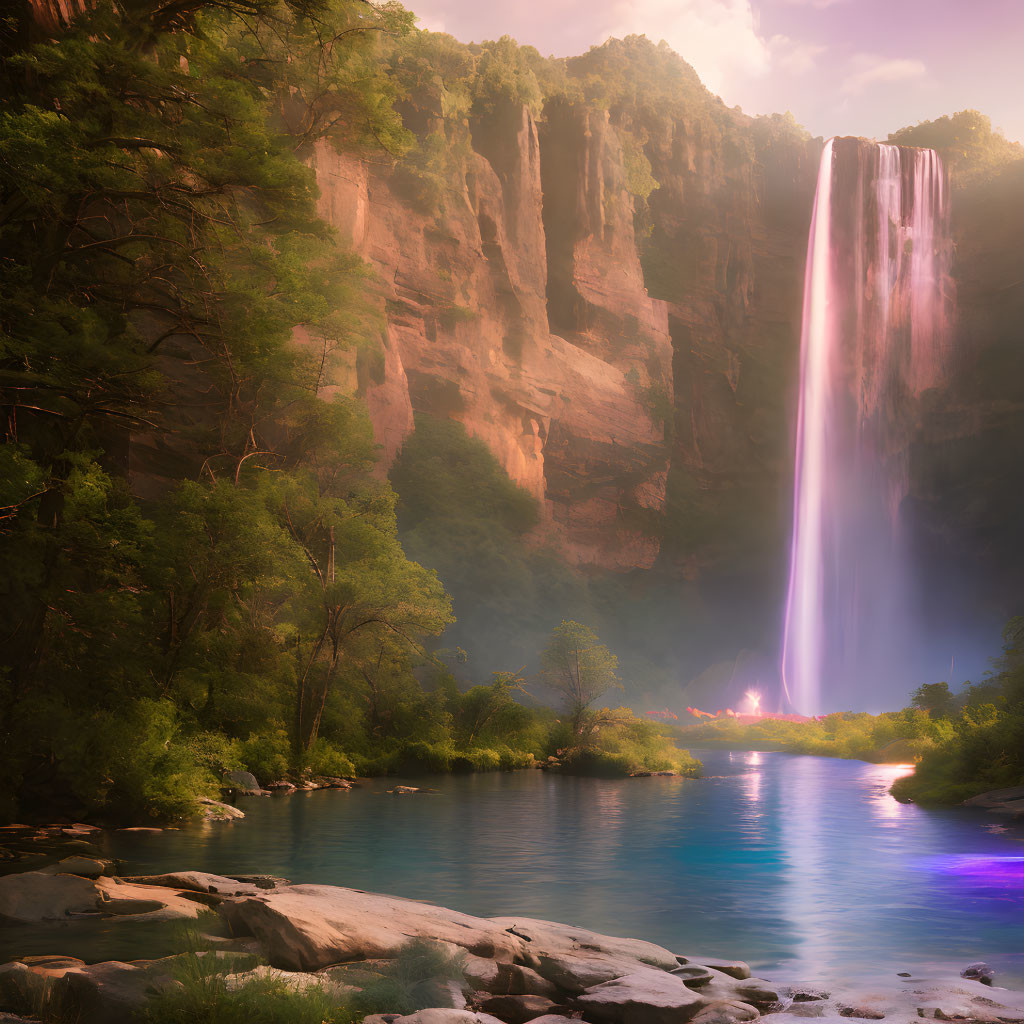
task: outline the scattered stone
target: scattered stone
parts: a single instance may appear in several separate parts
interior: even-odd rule
[[[1024,786],[1016,786],[984,792],[962,802],[964,806],[978,807],[995,813],[1018,817],[1024,816]]]
[[[153,827],[126,827],[117,829],[118,832],[141,833],[159,833],[163,831],[163,828]]]
[[[966,979],[975,980],[985,985],[992,986],[995,973],[993,968],[985,962],[977,962],[966,967],[961,973],[961,977]]]
[[[403,795],[417,793],[423,791],[418,787],[408,786],[404,785],[400,785],[386,791],[388,794],[397,795]]]
[[[63,859],[57,863],[39,869],[42,874],[69,874],[89,878],[96,878],[103,874],[112,866],[113,862],[108,860],[101,860],[75,856]]]
[[[693,1018],[693,1024],[738,1024],[755,1020],[759,1018],[760,1014],[757,1008],[749,1004],[736,1000],[728,1000],[711,1003],[699,1011]]]
[[[898,972],[896,976],[903,978],[909,978],[913,975],[909,972]]]
[[[706,1002],[677,978],[663,971],[649,968],[590,988],[576,1000],[588,1020],[612,1024],[675,1024],[694,1015]]]
[[[778,1003],[782,1000],[781,993],[767,982],[760,979],[752,978],[734,986],[735,992],[742,1000],[760,1007]]]
[[[828,1000],[831,994],[825,991],[807,988],[798,988],[791,991],[791,997],[794,1002],[811,1002]]]
[[[84,840],[77,839],[73,839],[59,844],[62,849],[89,855],[97,855],[99,852],[95,845]]]
[[[871,1020],[880,1020],[885,1018],[885,1013],[868,1008],[839,1004],[837,1008],[839,1016],[847,1018],[851,1018]]]
[[[255,875],[250,875],[230,876],[234,879],[240,882],[247,883],[254,885],[260,889],[267,890],[276,888],[279,886],[287,886],[291,884],[288,879],[277,876],[257,874]]]
[[[696,988],[710,983],[714,978],[712,972],[705,967],[695,964],[690,964],[673,969],[670,973],[679,978],[691,988]]]
[[[207,821],[220,821],[244,818],[246,814],[238,808],[225,803],[204,797],[199,799],[199,803],[204,807],[202,818]]]
[[[749,979],[751,975],[750,967],[744,962],[727,960],[701,956],[677,956],[677,962],[681,965],[697,964],[704,967],[715,970],[739,980]]]
[[[126,877],[125,881],[137,884],[187,890],[192,892],[235,896],[242,895],[255,895],[262,888],[255,884],[220,875],[193,871],[185,871],[158,875]]]
[[[266,788],[271,791],[289,793],[296,791],[296,786],[292,783],[286,780],[278,780],[267,784]]]
[[[510,1024],[523,1024],[535,1018],[549,1014],[555,1004],[550,999],[535,995],[496,995],[485,1001],[482,1006],[483,1010]]]
[[[338,777],[321,777],[316,780],[317,785],[321,788],[341,789],[346,790],[354,788],[353,783],[345,779]]]

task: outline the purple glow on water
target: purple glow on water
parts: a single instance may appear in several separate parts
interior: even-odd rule
[[[927,867],[940,873],[974,879],[982,883],[994,882],[1015,887],[1024,887],[1024,856],[949,855],[948,855],[941,857],[933,858],[927,862]]]
[[[913,611],[912,577],[899,524],[899,509],[907,490],[907,449],[917,413],[917,397],[940,381],[946,364],[952,305],[948,190],[941,161],[935,152],[836,138],[825,144],[820,167],[806,263],[795,462],[793,527],[782,645],[782,680],[792,708],[807,715],[832,709],[870,681],[877,692],[889,683],[907,692],[910,660],[918,630]]]

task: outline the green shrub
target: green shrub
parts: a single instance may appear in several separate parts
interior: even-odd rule
[[[195,814],[200,796],[214,796],[220,791],[217,776],[197,759],[208,755],[212,745],[206,739],[194,744],[182,734],[176,709],[170,701],[142,699],[115,710],[101,709],[84,721],[64,723],[68,733],[61,751],[62,766],[67,764],[70,787],[91,813],[111,807],[126,821],[146,817],[162,820],[174,820]]]
[[[186,953],[178,959],[175,972],[179,986],[161,993],[152,1000],[142,1016],[145,1024],[349,1024],[351,1012],[327,991],[319,986],[298,990],[287,983],[272,977],[254,978],[229,988],[227,976],[230,972],[249,969],[250,964],[199,953]]]
[[[305,754],[303,767],[307,769],[315,776],[321,776],[342,777],[355,775],[355,769],[352,760],[321,736],[313,743]]]
[[[270,734],[252,734],[247,740],[240,744],[240,758],[243,765],[250,772],[264,785],[279,779],[288,772],[290,748],[287,736],[282,729]]]
[[[379,980],[371,981],[352,999],[352,1008],[357,1019],[363,1015],[384,1012],[406,1015],[439,1004],[439,987],[450,981],[460,982],[464,980],[463,966],[464,954],[452,955],[439,944],[416,938],[402,948],[394,961],[382,973]]]

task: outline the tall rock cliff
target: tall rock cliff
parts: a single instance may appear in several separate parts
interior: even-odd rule
[[[457,419],[488,446],[510,477],[542,501],[543,515],[531,541],[553,547],[571,565],[621,571],[664,563],[694,574],[725,542],[720,527],[739,518],[760,522],[748,501],[767,499],[773,525],[788,425],[786,401],[798,340],[799,283],[817,149],[794,131],[780,132],[724,107],[698,85],[691,115],[645,122],[643,111],[553,95],[536,119],[526,106],[506,100],[457,129],[463,148],[450,163],[441,203],[432,209],[411,198],[399,166],[367,161],[320,146],[313,155],[323,215],[376,271],[387,318],[383,358],[363,368],[360,379],[387,467],[413,429],[416,412]],[[659,185],[647,204],[629,189],[637,137]],[[406,119],[424,140],[443,122],[437,106],[412,94]],[[666,512],[673,503],[685,522],[666,529]]]

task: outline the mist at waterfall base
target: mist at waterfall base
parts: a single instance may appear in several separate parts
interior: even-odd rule
[[[907,693],[919,671],[922,647],[928,644],[913,557],[913,542],[900,511],[909,488],[909,449],[923,394],[941,382],[949,364],[953,301],[948,183],[936,152],[875,144],[853,138],[829,140],[822,153],[806,266],[795,455],[792,537],[781,650],[781,685],[789,708],[808,715],[856,703],[859,708]]]

